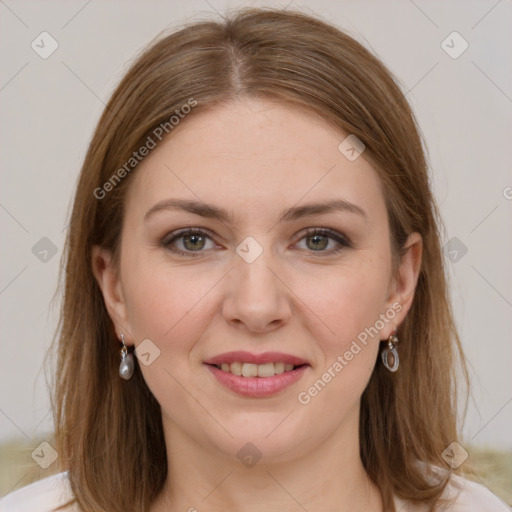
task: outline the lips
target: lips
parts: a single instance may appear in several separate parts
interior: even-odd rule
[[[237,362],[246,363],[250,363],[260,365],[267,363],[276,363],[281,362],[285,364],[291,364],[295,366],[300,366],[309,363],[305,360],[293,355],[276,352],[267,352],[260,354],[255,354],[243,351],[236,351],[218,355],[203,361],[207,364],[219,366],[224,363],[229,364]]]
[[[239,351],[226,353],[207,359],[204,363],[220,384],[240,395],[256,398],[271,396],[298,381],[310,365],[306,360],[293,355],[275,352],[268,352],[260,354]]]

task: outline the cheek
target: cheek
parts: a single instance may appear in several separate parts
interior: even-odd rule
[[[149,338],[156,348],[149,344],[151,357],[147,366],[141,358],[139,366],[147,384],[159,402],[167,411],[189,410],[194,408],[194,404],[183,391],[182,384],[189,378],[191,353],[196,343],[201,337],[210,320],[212,313],[208,293],[219,279],[209,275],[198,276],[192,267],[179,269],[157,264],[147,264],[135,266],[125,288],[126,296],[127,312],[136,347],[142,346]]]
[[[168,267],[168,264],[156,261],[151,262],[151,257],[139,262],[136,258],[126,261],[126,283],[124,287],[127,312],[135,343],[148,338],[161,348],[172,345],[174,352],[191,344],[201,330],[201,324],[208,315],[208,293],[219,279],[210,274],[198,275],[192,266],[187,268]]]
[[[323,339],[324,351],[328,352],[341,350],[360,334],[376,324],[379,329],[383,327],[378,322],[380,316],[384,311],[386,301],[388,294],[389,272],[388,262],[368,259],[360,265],[334,269],[323,277],[320,286],[318,280],[313,283],[302,281],[300,296],[304,297],[304,301],[322,322],[324,336],[315,336],[319,341]],[[378,339],[378,335],[373,338]]]
[[[306,412],[314,417],[324,417],[327,409],[331,411],[326,423],[332,426],[337,425],[353,411],[357,409],[362,394],[372,374],[378,355],[382,317],[387,296],[388,274],[385,262],[376,262],[372,265],[365,265],[356,271],[338,272],[330,276],[329,282],[322,294],[310,290],[309,304],[315,304],[310,308],[321,316],[323,326],[312,332],[324,358],[300,391],[297,399]]]

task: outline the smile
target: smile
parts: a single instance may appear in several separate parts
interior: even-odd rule
[[[299,357],[281,353],[272,353],[254,354],[247,352],[231,352],[216,356],[205,361],[205,366],[222,386],[244,397],[259,398],[268,397],[276,394],[300,380],[310,366],[307,361]]]
[[[225,372],[227,372],[237,376],[248,377],[270,377],[290,371],[297,367],[290,363],[279,362],[273,363],[257,364],[249,363],[236,362],[232,363],[224,363],[215,366]]]

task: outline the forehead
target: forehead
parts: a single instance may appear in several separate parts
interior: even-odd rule
[[[348,136],[312,113],[272,101],[256,99],[245,99],[195,112],[181,122],[138,166],[129,189],[127,200],[130,204],[129,210],[146,210],[159,201],[173,196],[205,201],[233,211],[241,210],[251,214],[278,211],[291,204],[340,198],[366,206],[370,214],[382,214],[384,199],[377,174],[363,156],[351,161],[339,150],[339,145]]]

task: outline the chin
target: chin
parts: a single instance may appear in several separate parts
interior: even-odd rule
[[[262,413],[259,419],[257,413],[253,414],[241,413],[240,421],[224,422],[224,427],[234,436],[222,435],[212,439],[210,432],[209,441],[214,444],[216,449],[224,453],[227,457],[233,458],[250,468],[258,462],[258,466],[265,465],[286,463],[311,451],[314,440],[311,435],[312,428],[307,428],[304,424],[298,425],[291,420],[295,413],[288,411],[277,413]]]

